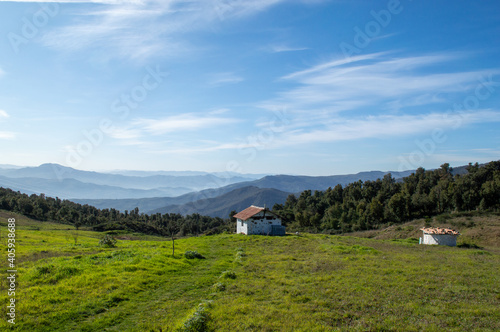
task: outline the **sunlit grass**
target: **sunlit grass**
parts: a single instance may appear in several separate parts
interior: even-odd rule
[[[496,251],[419,245],[407,240],[380,240],[350,237],[305,234],[280,237],[225,235],[197,237],[176,240],[176,256],[172,257],[171,241],[164,238],[134,236],[135,240],[118,240],[116,248],[101,248],[98,243],[103,234],[84,230],[78,230],[76,243],[73,234],[75,230],[68,226],[30,221],[17,216],[19,222],[16,232],[18,239],[18,284],[16,293],[18,318],[14,327],[2,319],[0,328],[22,331],[133,331],[172,331],[184,326],[196,326],[197,313],[208,319],[204,326],[213,331],[363,331],[371,330],[404,331],[440,330],[455,331],[494,331],[500,329],[500,256]],[[0,295],[0,303],[7,304],[5,269],[1,268],[2,288]],[[205,259],[188,259],[183,255],[187,250],[199,252]],[[1,230],[3,236],[7,228],[2,223]],[[6,243],[2,236],[2,253]],[[4,215],[0,215],[0,222],[5,222]]]

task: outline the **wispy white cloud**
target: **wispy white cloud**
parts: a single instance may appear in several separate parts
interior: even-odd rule
[[[500,111],[482,110],[477,111],[449,114],[433,113],[418,115],[389,115],[371,116],[363,118],[339,118],[331,120],[324,125],[310,130],[302,129],[298,129],[288,132],[275,142],[277,146],[284,146],[322,142],[331,142],[346,141],[370,138],[378,138],[399,137],[428,132],[435,129],[450,130],[476,123],[489,122],[500,122]]]
[[[311,111],[319,109],[323,112],[328,112],[332,113],[367,108],[377,113],[385,109],[400,109],[406,107],[428,105],[448,101],[445,97],[455,93],[463,94],[474,89],[479,83],[480,78],[500,73],[499,69],[470,71],[443,72],[439,66],[462,58],[464,54],[439,54],[403,57],[391,57],[386,53],[374,53],[329,61],[283,76],[283,80],[296,84],[296,87],[283,92],[273,100],[260,104],[264,106],[280,104],[291,109]]]
[[[217,73],[210,75],[210,77],[209,84],[213,86],[219,86],[227,84],[233,84],[238,83],[244,80],[243,78],[239,76],[232,72],[225,72],[221,73]]]
[[[131,121],[128,125],[119,127],[117,126],[107,134],[114,139],[114,144],[128,146],[139,146],[149,153],[158,154],[184,154],[216,151],[232,149],[236,149],[240,145],[231,143],[223,143],[196,139],[183,134],[187,132],[200,131],[207,133],[211,130],[216,128],[234,124],[241,120],[220,116],[228,111],[224,109],[202,114],[189,113],[156,119],[150,119],[142,118]]]
[[[290,46],[283,44],[273,44],[275,45],[270,45],[265,49],[268,51],[272,53],[291,52],[296,51],[300,51],[307,50],[310,48],[304,47],[296,47]]]
[[[14,139],[16,137],[15,133],[9,132],[1,132],[0,130],[0,139],[4,139],[9,140]]]
[[[226,108],[219,108],[221,109],[216,109],[209,112],[208,114],[211,115],[218,115],[227,113],[231,111],[230,109]]]
[[[3,139],[8,140],[13,139],[16,137],[15,133],[11,132],[4,131],[0,131],[0,139]],[[0,110],[0,121],[4,119],[5,119],[9,118],[9,114],[5,111],[4,110]]]
[[[282,78],[285,79],[293,79],[298,77],[302,77],[307,75],[325,71],[326,70],[332,68],[354,63],[359,61],[368,60],[374,59],[379,57],[385,53],[373,53],[370,54],[355,56],[348,58],[335,59],[327,62],[316,65],[310,68],[292,73],[287,75]]]
[[[45,45],[64,51],[77,51],[90,48],[99,49],[105,49],[107,54],[111,57],[138,59],[145,59],[153,56],[180,55],[197,47],[190,44],[185,36],[186,33],[203,30],[212,25],[225,20],[231,20],[257,13],[286,0],[237,0],[228,2],[224,0],[171,0],[167,1],[157,0],[134,0],[123,1],[103,0],[90,2],[103,4],[104,7],[93,7],[77,16],[73,23],[55,29],[48,32],[43,36],[42,41]],[[85,1],[66,1],[76,3]]]
[[[156,149],[151,151],[152,153],[157,154],[166,154],[170,155],[174,154],[181,155],[189,155],[207,153],[220,151],[227,150],[235,150],[247,147],[249,147],[248,145],[236,143],[223,143],[213,142],[210,144],[204,144],[206,145],[199,144],[180,147],[176,147]]]
[[[129,145],[147,147],[152,151],[163,150],[162,146],[166,144],[171,145],[173,143],[171,134],[184,133],[188,131],[207,130],[235,123],[240,120],[232,118],[219,116],[226,111],[221,109],[220,112],[210,112],[206,115],[200,115],[192,113],[178,115],[157,119],[152,119],[142,118],[131,121],[128,125],[122,126],[116,126],[108,132],[109,137],[115,139],[115,143],[122,145]],[[202,144],[202,146],[206,146],[209,150],[212,145]],[[200,142],[192,141],[191,144],[199,145]],[[178,144],[178,135],[174,139]],[[186,150],[182,147],[180,150]],[[158,136],[153,138],[152,136]]]
[[[175,132],[197,130],[231,124],[237,122],[237,119],[213,116],[214,115],[206,116],[202,116],[192,113],[190,114],[185,114],[177,115],[161,119],[138,119],[133,121],[132,124],[134,127],[153,135],[158,135]]]
[[[113,129],[108,132],[108,135],[113,138],[121,140],[133,140],[141,137],[142,135],[141,131],[137,129],[133,129],[122,127],[114,127]]]

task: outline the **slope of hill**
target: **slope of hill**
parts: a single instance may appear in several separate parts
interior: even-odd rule
[[[213,217],[228,218],[230,211],[240,211],[252,205],[272,207],[276,203],[283,204],[290,193],[284,192],[279,190],[267,188],[259,188],[250,186],[236,189],[216,197],[203,199],[181,205],[173,205],[150,211],[150,213],[178,213],[185,215],[196,213]]]
[[[391,174],[394,179],[399,179],[409,175],[415,171],[391,172],[371,171],[369,172],[362,172],[354,174],[326,176],[307,176],[285,175],[276,175],[266,176],[260,179],[252,181],[238,183],[226,186],[228,189],[235,189],[250,186],[254,186],[260,188],[271,188],[287,192],[298,193],[307,190],[325,190],[338,184],[345,185],[361,180],[362,181],[374,181],[382,178],[387,174]]]
[[[372,171],[354,174],[330,176],[300,176],[284,175],[266,176],[261,179],[236,183],[217,188],[203,190],[186,194],[178,197],[169,197],[141,199],[110,199],[106,200],[96,199],[74,199],[73,201],[82,204],[89,204],[99,208],[114,208],[121,211],[128,210],[138,207],[142,211],[148,213],[152,212],[171,211],[180,211],[173,205],[181,205],[185,203],[208,199],[223,195],[235,190],[246,187],[255,187],[263,189],[275,189],[282,192],[293,193],[299,193],[304,190],[325,190],[338,184],[344,185],[361,180],[375,180],[384,176],[389,173],[395,178],[399,179],[414,172],[415,171],[391,172]],[[195,211],[192,207],[183,207],[188,211]]]
[[[183,204],[216,197],[237,189],[250,186],[261,188],[275,189],[283,192],[296,193],[306,190],[325,190],[338,184],[345,185],[358,181],[375,180],[389,173],[380,171],[362,172],[355,174],[328,176],[299,176],[283,175],[267,176],[254,180],[258,175],[253,174],[243,175],[235,173],[225,174],[194,172],[166,172],[120,171],[126,175],[82,171],[55,164],[45,164],[38,167],[19,167],[0,169],[0,186],[29,194],[36,193],[43,193],[49,196],[71,199],[82,204],[88,204],[101,208],[114,208],[121,211],[133,209],[137,206],[143,212],[149,212]],[[393,177],[399,180],[415,171],[404,171],[402,172],[390,172]],[[454,168],[453,174],[466,174],[466,166]]]
[[[500,214],[487,212],[461,212],[463,213],[445,214],[439,215],[431,219],[426,220],[422,219],[418,219],[402,224],[389,226],[374,230],[346,233],[345,235],[349,236],[362,237],[385,240],[402,239],[417,239],[422,236],[421,227],[432,227],[451,228],[460,232],[458,239],[458,243],[474,246],[500,249]]]
[[[172,254],[172,242],[165,238],[121,233],[116,248],[105,248],[97,244],[104,234],[81,229],[77,231],[70,226],[30,220],[18,215],[0,211],[0,231],[6,235],[8,218],[16,218],[16,229],[22,236],[22,250],[16,251],[16,301],[16,325],[11,324],[5,319],[0,320],[0,331],[175,331],[180,327],[198,324],[198,331],[413,331],[500,331],[500,310],[498,304],[498,270],[500,254],[495,251],[437,246],[427,246],[406,242],[323,235],[302,234],[277,237],[228,234],[175,239],[175,258]],[[205,259],[188,259],[182,254],[188,250],[197,250]],[[9,303],[7,291],[0,293],[0,303]]]
[[[136,206],[143,212],[150,213],[154,210],[172,205],[181,205],[190,202],[212,198],[225,194],[233,189],[229,186],[220,188],[208,189],[196,192],[191,192],[179,196],[171,197],[156,197],[148,198],[126,199],[72,199],[72,201],[81,204],[86,204],[91,205],[100,209],[113,208],[121,211],[134,209]]]

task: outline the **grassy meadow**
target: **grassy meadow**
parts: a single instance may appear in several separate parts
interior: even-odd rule
[[[172,258],[172,243],[169,239],[133,234],[118,234],[117,248],[102,248],[98,243],[103,234],[82,229],[76,231],[71,226],[33,221],[21,216],[0,211],[1,243],[2,252],[0,302],[3,308],[0,330],[27,331],[316,331],[500,331],[500,256],[498,241],[481,249],[417,245],[415,239],[385,239],[303,234],[280,237],[250,236],[227,234],[176,239],[176,255]],[[16,218],[16,262],[18,273],[16,296],[16,325],[7,323],[6,306],[8,302],[6,273],[7,259],[6,244],[7,220],[10,216]],[[188,250],[198,251],[205,259],[188,259],[181,254]],[[500,228],[499,216],[488,221]]]

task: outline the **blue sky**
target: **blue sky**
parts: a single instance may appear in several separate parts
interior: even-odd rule
[[[114,169],[228,171],[256,173],[321,175],[343,174],[369,170],[395,171],[420,167],[434,168],[448,161],[453,166],[500,159],[500,3],[496,1],[432,1],[212,0],[130,0],[126,1],[110,0],[49,2],[0,1],[0,164],[37,165],[50,162],[87,170],[110,170]]]

